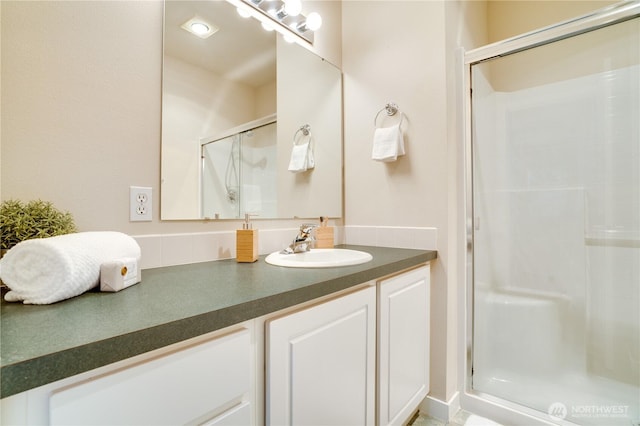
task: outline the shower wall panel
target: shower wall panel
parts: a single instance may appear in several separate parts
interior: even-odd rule
[[[474,289],[473,388],[545,412],[556,402],[563,403],[570,410],[584,405],[609,407],[617,404],[625,407],[625,416],[605,419],[613,425],[640,418],[640,356],[640,141],[640,69],[638,58],[640,50],[639,19],[635,19],[615,26],[472,66],[473,166]],[[571,421],[587,424],[603,424],[603,417],[578,415],[577,411]]]

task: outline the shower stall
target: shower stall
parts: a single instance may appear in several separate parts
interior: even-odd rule
[[[219,137],[201,141],[201,213],[203,218],[228,219],[243,218],[245,213],[253,213],[263,217],[275,217],[277,210],[277,178],[276,174],[277,154],[276,121],[275,116],[269,116],[236,128]]]
[[[466,307],[466,395],[489,416],[491,409],[502,410],[501,418],[516,413],[529,421],[589,425],[640,425],[640,2],[622,3],[596,13],[464,54],[470,92],[467,131],[467,193],[468,253]]]

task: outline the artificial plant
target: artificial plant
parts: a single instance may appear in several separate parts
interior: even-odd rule
[[[54,207],[50,201],[35,200],[24,203],[18,200],[11,199],[3,202],[0,206],[0,249],[7,250],[24,240],[54,236],[77,232],[73,216],[68,212],[63,212]]]

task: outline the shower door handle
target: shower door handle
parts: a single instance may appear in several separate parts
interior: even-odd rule
[[[473,248],[473,238],[474,220],[470,218],[467,220],[466,233],[467,252],[468,251],[470,252]]]

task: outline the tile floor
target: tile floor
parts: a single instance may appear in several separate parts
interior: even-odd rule
[[[463,426],[470,414],[466,411],[460,410],[448,423],[428,416],[424,414],[421,414],[412,422],[407,426]]]

